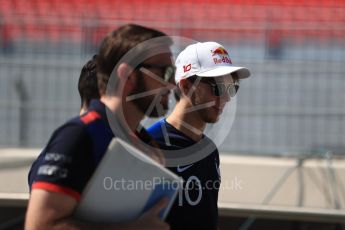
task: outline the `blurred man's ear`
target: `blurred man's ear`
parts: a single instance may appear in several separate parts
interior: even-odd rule
[[[193,104],[193,102],[195,99],[195,94],[194,92],[196,89],[193,82],[190,81],[186,79],[181,79],[179,83],[179,87],[181,94],[180,93],[180,98],[184,98],[191,104]]]
[[[122,93],[128,94],[128,92],[131,92],[136,86],[137,81],[136,78],[137,77],[132,67],[126,63],[122,63],[118,66],[117,71],[117,75],[119,79],[120,83],[120,85],[124,88],[121,88],[125,91]]]
[[[181,92],[181,97],[182,95],[186,96],[190,94],[189,93],[193,85],[191,82],[186,79],[181,79],[179,83],[179,87]]]

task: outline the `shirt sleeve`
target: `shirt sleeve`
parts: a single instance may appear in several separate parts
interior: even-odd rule
[[[86,184],[90,178],[94,170],[91,140],[84,126],[80,124],[67,124],[55,132],[45,148],[34,163],[30,171],[29,175],[31,183],[31,189],[41,189],[49,191],[62,193],[71,196],[77,200],[80,200],[80,195]]]

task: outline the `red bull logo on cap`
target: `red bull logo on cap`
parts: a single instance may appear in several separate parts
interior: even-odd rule
[[[228,52],[222,47],[220,47],[212,51],[211,49],[212,55],[212,56],[216,56],[215,55],[222,57],[220,58],[218,58],[214,57],[213,60],[215,64],[227,63],[232,64],[232,62],[230,58],[229,57]]]
[[[219,55],[228,55],[228,52],[222,47],[220,47],[218,48],[213,51],[210,52],[212,52],[212,56]]]

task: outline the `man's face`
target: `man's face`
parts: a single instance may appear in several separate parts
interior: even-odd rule
[[[145,96],[139,98],[133,101],[138,108],[149,117],[157,117],[165,115],[165,114],[168,109],[168,102],[171,86],[175,85],[174,84],[174,79],[172,57],[172,53],[163,53],[154,56],[146,60],[141,64],[137,70],[137,82],[135,90],[132,94],[140,94]],[[170,73],[170,78],[168,78]]]
[[[220,116],[222,113],[226,103],[230,101],[230,95],[227,90],[229,86],[235,83],[233,78],[230,75],[228,76],[213,78],[209,78],[215,81],[210,81],[204,78],[200,81],[196,88],[195,92],[191,99],[192,99],[193,106],[205,105],[205,107],[201,109],[197,110],[198,114],[205,123],[214,123],[218,121]],[[221,91],[221,95],[217,95],[219,91]]]

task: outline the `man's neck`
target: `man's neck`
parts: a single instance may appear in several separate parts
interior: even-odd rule
[[[109,108],[112,113],[116,115],[116,117],[121,120],[119,121],[125,123],[123,126],[125,129],[127,125],[129,129],[129,130],[135,133],[136,130],[139,125],[141,120],[144,118],[144,114],[132,103],[124,102],[121,98],[115,97],[111,97],[107,96],[105,97],[101,97],[101,101]]]
[[[192,108],[189,103],[184,101],[181,101],[177,103],[177,104],[171,115],[166,119],[168,123],[175,127],[175,128],[183,133],[192,139],[196,141],[198,141],[202,139],[202,135],[205,128],[206,124],[200,117],[197,111],[186,112]]]

